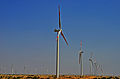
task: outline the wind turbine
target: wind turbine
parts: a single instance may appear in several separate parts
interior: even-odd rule
[[[92,54],[91,52],[91,57],[89,58],[90,64],[90,74],[93,75],[93,70],[92,72],[93,68],[92,67],[94,66],[92,58]]]
[[[95,58],[94,65],[95,66],[94,73],[96,75],[98,75],[99,68],[100,66],[96,61],[96,60]]]
[[[94,70],[94,74],[97,75],[98,71],[98,65],[95,59],[94,63],[95,69]]]
[[[79,64],[81,65],[80,68],[81,66],[80,70],[80,74],[83,75],[83,64],[82,53],[83,53],[82,48],[82,40],[80,44],[81,46],[79,56]]]
[[[60,33],[68,46],[68,43],[64,35],[62,30],[61,25],[60,12],[60,5],[58,6],[59,12],[59,29],[55,29],[54,32],[57,32],[57,48],[56,61],[56,77],[59,78],[59,34],[60,36]]]
[[[102,77],[103,73],[102,65],[98,65],[97,71],[99,76],[100,74]]]
[[[26,74],[26,66],[24,64],[24,74]]]
[[[12,63],[11,68],[11,74],[14,74],[13,65]]]
[[[101,74],[103,77],[103,69],[101,64]]]

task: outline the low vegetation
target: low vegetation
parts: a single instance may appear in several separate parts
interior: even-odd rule
[[[56,78],[55,75],[10,75],[6,74],[8,75],[4,74],[1,74],[0,77],[0,79],[120,79],[120,77],[118,76],[86,76],[72,75],[60,75],[60,78]]]

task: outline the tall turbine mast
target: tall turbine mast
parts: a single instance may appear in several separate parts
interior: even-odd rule
[[[80,75],[83,75],[83,64],[82,53],[83,53],[82,48],[82,42],[81,40],[80,46],[81,46],[79,55],[79,59],[80,69]]]
[[[61,34],[67,45],[68,45],[67,41],[62,31],[61,25],[60,12],[60,5],[58,6],[59,12],[59,29],[55,29],[54,32],[57,32],[57,47],[56,60],[56,77],[59,78],[59,35]]]

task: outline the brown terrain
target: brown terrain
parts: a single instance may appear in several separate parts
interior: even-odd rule
[[[120,79],[120,76],[86,76],[72,75],[60,75],[60,77],[59,78],[55,78],[55,75],[10,75],[6,74],[8,75],[4,74],[0,74],[0,79]]]

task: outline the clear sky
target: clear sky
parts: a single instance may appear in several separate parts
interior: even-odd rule
[[[0,68],[0,72],[3,72],[10,73],[10,68],[13,63],[14,69],[17,73],[21,73],[25,72],[23,71],[24,65],[26,68],[26,72],[33,73],[38,73],[42,74],[46,73],[53,74],[55,73],[55,67],[56,45],[56,33],[54,33],[54,29],[59,27],[58,26],[58,5],[60,2],[61,6],[61,18],[62,28],[65,36],[68,41],[69,45],[69,47],[66,45],[62,37],[60,37],[60,73],[63,74],[79,74],[78,54],[80,47],[80,42],[82,39],[83,43],[83,49],[85,53],[83,54],[84,58],[84,72],[85,74],[89,74],[89,65],[90,65],[88,60],[90,56],[90,53],[93,52],[93,56],[97,63],[103,66],[104,73],[109,75],[113,74],[114,75],[120,75],[120,19],[120,0],[60,0],[62,1],[54,0],[0,0]]]

